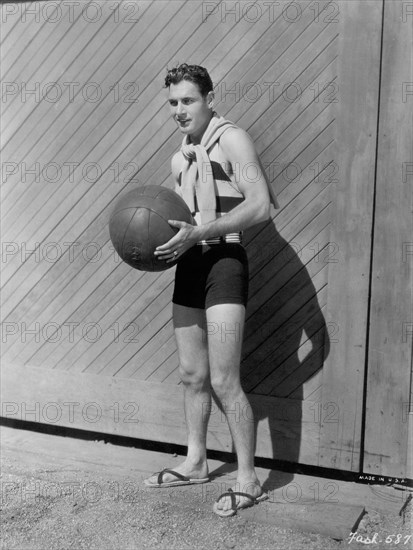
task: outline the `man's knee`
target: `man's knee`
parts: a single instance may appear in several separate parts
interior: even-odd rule
[[[239,385],[236,379],[223,373],[217,373],[212,376],[211,381],[211,385],[215,393],[220,400],[224,400],[233,393],[239,391]]]
[[[183,384],[189,386],[202,388],[206,383],[209,383],[209,378],[208,369],[206,365],[200,364],[195,364],[192,362],[188,362],[184,360],[181,360],[179,370],[180,377]]]

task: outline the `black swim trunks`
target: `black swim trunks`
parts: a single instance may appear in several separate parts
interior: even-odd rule
[[[242,304],[246,307],[248,295],[248,282],[249,278],[248,267],[248,261],[245,249],[241,244],[233,243],[221,243],[223,244],[196,245],[189,249],[178,262],[175,277],[175,284],[172,302],[176,304],[189,307],[206,309],[214,305],[229,303]]]

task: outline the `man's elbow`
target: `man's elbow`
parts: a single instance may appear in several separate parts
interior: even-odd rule
[[[258,192],[254,195],[249,195],[245,200],[245,206],[249,205],[248,206],[248,216],[250,225],[258,224],[270,220],[270,200],[268,194]]]
[[[259,202],[257,206],[256,219],[256,223],[261,223],[269,220],[270,218],[270,201],[266,199]]]

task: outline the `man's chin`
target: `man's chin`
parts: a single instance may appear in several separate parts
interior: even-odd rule
[[[178,128],[182,134],[186,134],[184,135],[190,134],[190,132],[189,127],[185,127],[178,125]]]

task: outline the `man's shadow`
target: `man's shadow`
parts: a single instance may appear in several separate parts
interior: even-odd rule
[[[312,379],[320,371],[329,352],[330,342],[324,317],[319,304],[319,296],[305,264],[313,256],[311,271],[313,278],[317,278],[320,290],[324,287],[322,270],[326,267],[321,258],[316,256],[318,244],[309,242],[305,251],[296,243],[289,244],[279,233],[272,222],[257,225],[243,234],[249,260],[250,270],[249,298],[246,315],[241,368],[242,385],[248,396],[254,415],[256,449],[255,456],[275,459],[273,468],[280,467],[284,472],[271,470],[267,480],[261,480],[265,491],[270,491],[286,485],[293,479],[294,464],[303,463],[301,433],[303,419],[303,407],[306,407],[306,422],[309,417],[309,408],[315,407],[312,413],[314,425],[309,427],[317,432],[320,423],[318,403],[304,402],[303,384]],[[222,473],[236,470],[236,463],[223,466]],[[311,452],[311,441],[306,441],[307,452]],[[305,236],[301,235],[296,242],[306,242]],[[213,474],[218,476],[222,472],[220,467]],[[258,430],[258,425],[263,423],[266,428]]]

